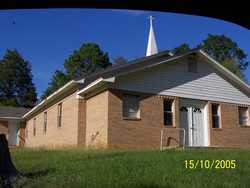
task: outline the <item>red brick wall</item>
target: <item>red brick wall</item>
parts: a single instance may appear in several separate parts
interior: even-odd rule
[[[79,99],[78,116],[78,146],[85,146],[86,129],[86,101],[83,99]]]
[[[174,104],[175,108],[174,115],[174,125],[167,129],[163,124],[163,99],[156,95],[145,94],[132,92],[127,92],[130,94],[139,94],[142,98],[140,104],[140,120],[129,120],[123,119],[122,112],[122,95],[127,91],[111,90],[109,92],[109,103],[108,136],[108,143],[109,147],[126,148],[160,148],[160,132],[164,127],[164,146],[180,145],[179,136],[180,132],[175,127],[179,127],[180,120],[179,117],[179,98],[174,98]],[[209,132],[210,146],[235,147],[250,147],[250,127],[243,127],[239,125],[238,108],[237,104],[220,103],[221,115],[221,128],[217,129],[212,128],[211,117],[211,102],[209,102]]]
[[[26,127],[25,122],[20,122],[19,138],[19,146],[23,147],[25,144],[25,125]]]
[[[238,106],[234,104],[222,103],[220,103],[221,113],[221,128],[217,129],[212,128],[211,119],[211,114],[209,119],[210,125],[210,144],[211,146],[242,147],[250,147],[250,127],[243,127],[239,125],[238,108]],[[210,103],[209,109],[210,115],[211,113],[211,105]]]
[[[129,92],[131,94],[137,94],[141,96],[140,107],[140,120],[128,120],[123,118],[122,111],[122,98],[125,91],[113,90],[109,90],[109,104],[108,108],[109,113],[108,126],[108,146],[112,148],[160,148],[160,133],[163,127],[164,128],[163,117],[163,98],[158,97],[160,96],[139,93]],[[164,129],[164,144],[165,146],[178,145],[179,143],[179,131],[174,127],[179,127],[179,106],[174,113],[174,124],[172,127]],[[177,107],[179,105],[177,97],[174,103]]]

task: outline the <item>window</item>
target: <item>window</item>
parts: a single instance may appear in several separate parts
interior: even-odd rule
[[[58,106],[58,127],[61,127],[62,125],[62,103],[59,103]]]
[[[197,61],[194,59],[190,58],[188,61],[188,72],[195,73],[197,73]]]
[[[171,100],[164,100],[164,106],[163,104],[164,108],[164,125],[169,126],[173,125],[173,111],[172,107],[173,101]]]
[[[248,108],[246,107],[238,107],[239,115],[239,124],[242,125],[248,125]]]
[[[47,129],[47,112],[44,112],[44,132],[46,135]]]
[[[217,104],[212,104],[212,128],[220,128],[220,114],[219,105]]]
[[[34,118],[33,121],[33,135],[36,136],[36,118]]]
[[[123,116],[127,118],[140,118],[140,114],[139,107],[140,97],[135,95],[124,95],[123,98]]]

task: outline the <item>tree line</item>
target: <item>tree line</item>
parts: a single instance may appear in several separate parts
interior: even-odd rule
[[[0,60],[0,106],[33,107],[37,102],[37,94],[35,86],[33,82],[33,77],[30,63],[22,57],[20,53],[15,48],[14,50],[8,49]],[[114,66],[118,66],[127,63],[126,59],[119,56],[113,59],[113,62],[111,62],[107,52],[102,51],[97,43],[83,43],[79,49],[74,50],[72,54],[65,60],[63,70],[55,70],[49,83],[47,88],[41,97],[43,99],[45,98],[68,82],[73,79],[80,79],[92,73]],[[202,49],[224,66],[240,78],[246,82],[246,78],[244,72],[248,66],[247,55],[242,49],[238,47],[238,44],[228,37],[224,35],[213,35],[209,34],[206,39],[196,46]],[[178,54],[190,50],[190,46],[185,42],[177,47],[169,50],[173,54]]]

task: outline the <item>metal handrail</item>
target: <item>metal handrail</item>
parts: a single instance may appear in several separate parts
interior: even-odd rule
[[[163,151],[163,141],[164,133],[164,129],[168,129],[166,128],[162,128],[161,131],[161,136],[160,147],[160,151]],[[185,140],[185,129],[183,128],[178,128],[176,127],[174,128],[180,130],[178,131],[183,131],[183,144],[182,148],[185,149],[185,143],[186,145]]]

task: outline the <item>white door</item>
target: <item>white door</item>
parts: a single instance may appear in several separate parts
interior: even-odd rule
[[[191,107],[192,109],[192,146],[204,146],[204,132],[203,115],[203,109],[196,107]]]
[[[181,103],[180,109],[180,113],[181,119],[180,117],[181,123],[181,127],[185,129],[185,145],[188,146],[205,146],[207,137],[205,134],[207,134],[207,127],[206,127],[204,122],[205,122],[204,108],[205,104],[201,100],[201,102],[194,100],[182,100]],[[183,143],[183,134],[182,132],[181,139],[181,143]]]

